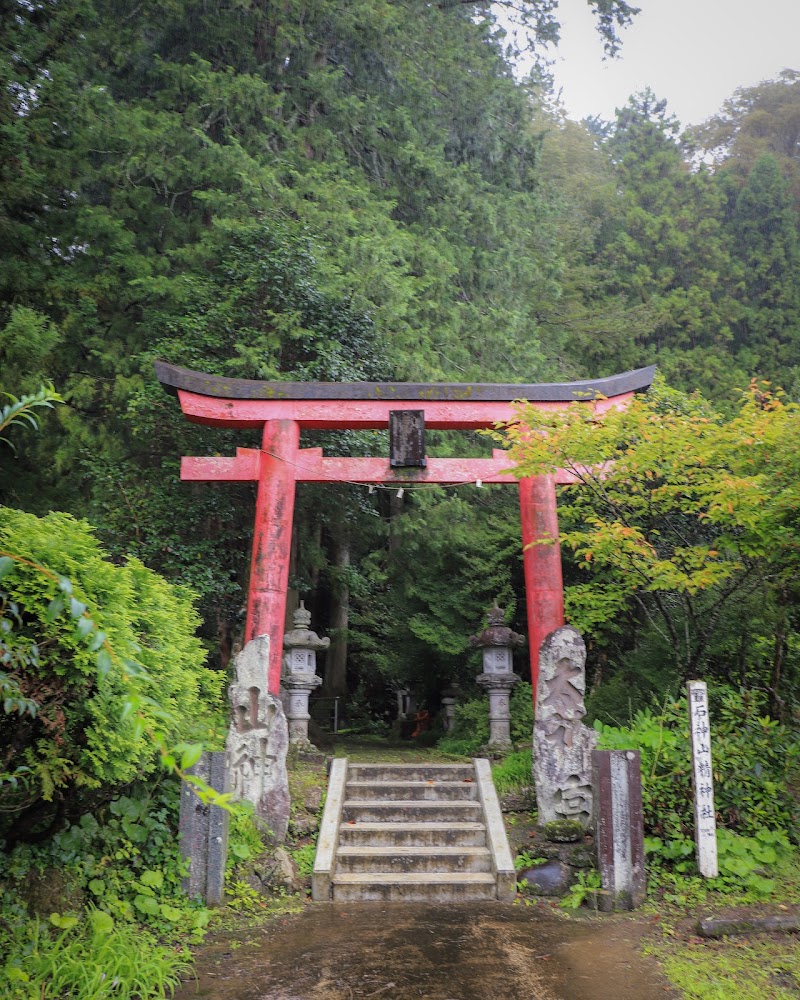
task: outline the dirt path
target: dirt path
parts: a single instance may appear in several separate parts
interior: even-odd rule
[[[278,919],[242,939],[229,936],[210,943],[198,956],[197,981],[185,985],[175,1000],[417,1000],[646,1000],[677,996],[661,975],[654,960],[642,956],[638,945],[645,926],[634,918],[608,916],[569,920],[543,907],[522,907],[488,903],[439,906],[408,904],[315,904],[299,915]]]

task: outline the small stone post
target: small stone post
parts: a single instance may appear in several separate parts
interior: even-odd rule
[[[395,690],[397,701],[397,720],[402,721],[409,719],[413,719],[416,712],[413,695],[409,688],[404,687],[400,687]]]
[[[182,786],[179,825],[182,857],[189,862],[188,873],[182,881],[182,889],[190,897],[201,896],[208,905],[218,905],[223,901],[224,879],[228,841],[229,813],[218,806],[203,804],[191,784],[184,782]],[[228,792],[228,772],[225,751],[204,753],[196,765],[189,769],[189,773],[201,779],[216,792],[223,793]]]
[[[310,628],[311,616],[302,601],[293,616],[294,628],[285,634],[283,642],[284,654],[284,671],[281,683],[287,693],[286,704],[290,745],[304,751],[318,752],[308,738],[308,725],[310,718],[308,707],[310,693],[323,682],[316,672],[316,651],[327,650],[330,644],[330,638],[321,638]]]
[[[716,827],[710,739],[710,724],[706,682],[690,681],[687,685],[692,749],[696,852],[698,869],[705,878],[715,878],[719,875],[716,836]]]
[[[548,634],[542,644],[539,657],[540,669],[536,702],[533,741],[533,769],[540,826],[562,819],[578,821],[586,829],[592,818],[592,768],[591,753],[596,743],[596,734],[581,722],[587,711],[584,704],[586,651],[582,636],[572,626],[564,626]]]
[[[469,638],[470,646],[483,649],[483,672],[475,679],[489,694],[489,712],[490,734],[486,750],[504,752],[512,748],[510,729],[510,690],[520,679],[513,672],[512,649],[523,644],[525,637],[516,633],[504,624],[504,612],[495,602],[488,612],[488,627],[478,635]]]
[[[453,727],[455,719],[456,694],[457,694],[455,685],[443,690],[441,694],[441,702],[443,718],[443,727],[445,732],[450,732]]]
[[[604,911],[633,909],[643,903],[646,892],[640,763],[639,751],[594,751],[592,755],[596,844],[603,891],[599,899],[599,908]]]

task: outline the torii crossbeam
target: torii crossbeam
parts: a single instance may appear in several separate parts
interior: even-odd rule
[[[515,479],[507,453],[496,449],[490,459],[427,459],[424,467],[393,467],[389,458],[325,457],[321,448],[299,448],[300,430],[387,429],[393,411],[424,411],[424,424],[429,429],[477,430],[515,419],[514,400],[525,400],[540,409],[562,408],[578,400],[598,413],[625,406],[635,392],[644,390],[653,382],[654,366],[605,378],[567,383],[515,384],[296,383],[227,379],[156,361],[156,374],[164,389],[177,395],[184,413],[191,422],[231,428],[262,428],[261,449],[238,448],[235,457],[182,457],[181,479],[191,481],[250,481],[258,483],[247,610],[245,641],[262,634],[270,635],[269,692],[279,693],[295,492],[297,482],[345,482],[369,484],[401,484],[518,483],[519,487],[532,682],[535,697],[539,648],[545,636],[564,623],[562,574],[558,534],[555,486],[576,481],[574,473],[563,469],[554,475]]]

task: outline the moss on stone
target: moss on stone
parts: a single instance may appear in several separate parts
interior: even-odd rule
[[[542,831],[545,837],[549,840],[560,843],[571,843],[579,841],[584,835],[584,829],[581,823],[574,820],[563,819],[551,821],[543,826]]]

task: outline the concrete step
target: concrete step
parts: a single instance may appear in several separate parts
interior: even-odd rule
[[[333,762],[312,880],[312,893],[314,900],[450,903],[496,899],[510,902],[514,897],[515,874],[488,760],[475,760],[472,765],[352,765],[341,759]]]
[[[486,846],[486,830],[483,822],[415,822],[358,822],[342,825],[339,832],[339,844],[345,846],[369,845],[393,847],[429,847],[437,844],[456,847]]]
[[[425,780],[403,781],[347,780],[346,791],[348,799],[367,800],[413,800],[446,801],[477,800],[477,789],[475,784],[458,781]]]
[[[421,800],[361,800],[347,798],[344,803],[342,813],[342,823],[371,822],[412,822],[416,821],[445,823],[450,822],[479,822],[482,817],[482,810],[479,801],[458,801],[448,802]]]
[[[395,846],[340,846],[336,855],[336,872],[368,872],[379,873],[389,871],[393,873],[418,872],[453,872],[470,873],[491,871],[490,851],[485,847],[474,847],[470,848],[436,845],[425,847],[404,847],[400,854]]]
[[[475,782],[474,767],[470,764],[426,764],[413,763],[409,764],[350,764],[348,768],[348,778],[357,781],[468,781]]]
[[[385,872],[381,873],[337,873],[332,880],[332,897],[334,901],[369,901],[447,903],[470,902],[497,899],[496,877],[491,873],[414,873],[396,874]]]

